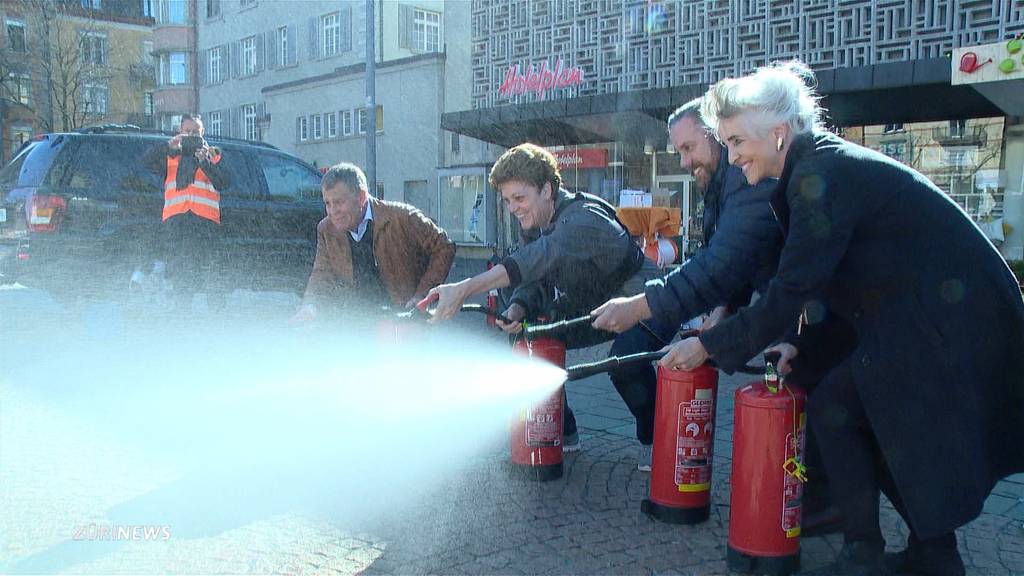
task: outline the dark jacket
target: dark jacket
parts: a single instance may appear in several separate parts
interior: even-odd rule
[[[599,198],[587,194],[567,192],[563,189],[558,191],[551,223],[539,230],[523,231],[521,248],[502,261],[509,275],[512,291],[510,301],[521,304],[527,311],[527,318],[543,316],[553,320],[585,315],[611,297],[617,295],[624,282],[640,269],[644,258],[639,246],[630,236],[628,231],[617,219],[614,208]]]
[[[143,164],[149,170],[164,177],[167,167],[166,157],[174,157],[181,156],[176,173],[176,184],[179,189],[183,189],[192,183],[197,169],[201,167],[217,191],[224,191],[231,185],[230,178],[225,170],[222,157],[221,163],[216,164],[207,160],[201,162],[193,156],[182,156],[180,151],[170,149],[165,142],[150,149],[143,158]],[[222,150],[216,152],[223,154]]]
[[[946,533],[976,517],[996,480],[1024,469],[1024,305],[1020,290],[1002,257],[957,205],[921,174],[885,156],[822,132],[794,140],[772,206],[787,235],[778,271],[761,299],[699,337],[720,367],[731,372],[796,325],[802,309],[829,310],[853,326],[859,340],[850,358],[855,384],[884,457],[907,508],[908,520],[920,539]]]
[[[382,201],[371,197],[373,224],[372,230],[373,252],[381,281],[392,304],[402,307],[410,298],[425,296],[428,291],[445,280],[452,264],[456,248],[445,232],[414,207],[401,203]],[[313,269],[307,285],[304,301],[342,308],[352,297],[354,274],[349,232],[336,228],[326,216],[317,226],[317,249]]]
[[[648,282],[644,292],[653,316],[676,325],[721,305],[744,305],[749,301],[751,287],[762,291],[775,272],[782,241],[781,231],[771,211],[769,200],[775,188],[775,180],[766,180],[754,186],[749,186],[740,169],[727,163],[727,154],[723,147],[717,169],[708,184],[705,194],[704,226],[705,247],[686,263],[663,278]]]

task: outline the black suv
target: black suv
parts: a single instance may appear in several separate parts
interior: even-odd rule
[[[151,262],[163,259],[162,228],[163,176],[143,167],[143,156],[154,146],[164,145],[173,134],[145,132],[129,127],[97,127],[79,132],[44,134],[25,144],[12,161],[0,171],[0,283],[18,282],[47,290],[56,297],[124,292],[134,270],[147,270]],[[302,291],[310,272],[316,244],[316,225],[324,215],[319,172],[304,162],[267,144],[211,136],[207,141],[222,150],[221,164],[230,176],[230,186],[221,192],[221,245],[217,248],[216,277],[223,289],[252,288]]]

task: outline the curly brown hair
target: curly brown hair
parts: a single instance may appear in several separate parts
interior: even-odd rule
[[[494,165],[488,177],[491,185],[495,190],[508,181],[517,180],[525,182],[542,189],[545,183],[552,182],[552,193],[556,193],[560,187],[561,179],[557,161],[553,154],[542,147],[530,143],[526,143],[511,148],[501,155]]]

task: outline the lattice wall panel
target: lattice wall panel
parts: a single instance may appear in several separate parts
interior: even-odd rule
[[[773,60],[799,58],[818,70],[943,56],[956,47],[1001,41],[1024,31],[1024,0],[485,0],[472,0],[474,107],[538,100],[537,94],[500,97],[497,89],[512,64],[522,69],[545,60],[552,66],[559,57],[565,65],[582,67],[585,83],[579,87],[548,91],[545,98],[553,98],[702,83],[742,74]]]

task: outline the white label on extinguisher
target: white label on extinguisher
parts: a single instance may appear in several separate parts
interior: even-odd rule
[[[525,412],[526,424],[526,444],[531,447],[558,446],[561,442],[561,423],[559,415],[562,400],[560,394],[556,393],[544,401],[537,404]]]
[[[800,536],[801,524],[803,482],[790,473],[783,471],[784,477],[783,488],[784,486],[782,520],[782,528],[788,538],[794,538]],[[786,441],[786,462],[798,454],[802,457],[804,453],[804,414],[800,414],[796,437],[791,433],[787,434]]]
[[[712,390],[705,388],[696,390],[694,400],[681,402],[678,406],[676,456],[674,480],[680,492],[697,492],[709,489],[711,480],[711,462],[713,447],[713,420],[714,410]]]

